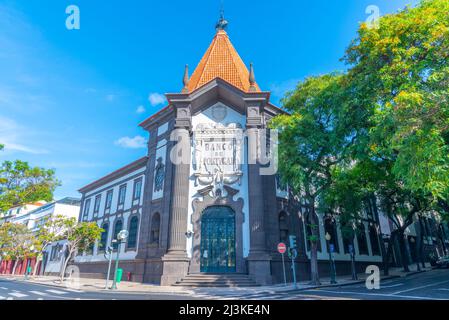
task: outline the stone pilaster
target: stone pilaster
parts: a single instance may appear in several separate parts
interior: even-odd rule
[[[187,255],[186,248],[186,239],[188,207],[188,203],[190,164],[190,113],[189,108],[179,108],[177,114],[175,129],[176,141],[178,141],[174,147],[185,152],[183,162],[176,158],[177,163],[174,163],[173,176],[172,200],[170,214],[169,242],[167,253],[162,257],[163,265],[163,274],[161,280],[161,285],[171,285],[185,276],[188,272],[189,264],[190,260]],[[179,144],[186,143],[183,147]]]
[[[259,152],[260,154],[259,137],[260,133],[259,129],[262,124],[262,119],[259,109],[253,106],[248,108],[247,126],[248,144],[248,158],[249,212],[250,234],[250,247],[248,259],[248,271],[250,276],[259,284],[264,285],[272,283],[271,270],[271,257],[266,247],[266,235],[264,214],[263,191],[263,180],[260,173]]]

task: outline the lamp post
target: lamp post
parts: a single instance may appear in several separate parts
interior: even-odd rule
[[[105,289],[109,289],[109,282],[111,267],[112,261],[113,247],[109,246],[107,247],[105,254],[105,258],[107,258],[109,261],[108,266],[107,277],[106,282]],[[118,241],[115,239],[111,241],[113,242],[111,243],[115,243]],[[107,254],[110,256],[106,257]]]
[[[325,237],[326,239],[328,244],[329,260],[330,268],[331,284],[335,284],[337,283],[336,281],[335,266],[332,254],[333,250],[333,244],[330,243],[331,237],[331,236],[327,231]]]
[[[127,230],[122,230],[118,233],[117,238],[117,255],[116,259],[114,276],[112,288],[114,290],[118,289],[117,288],[117,277],[119,261],[120,248],[122,243],[125,242],[129,234]]]

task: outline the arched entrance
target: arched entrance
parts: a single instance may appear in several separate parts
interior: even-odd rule
[[[200,268],[201,272],[218,273],[225,273],[236,272],[236,234],[235,213],[229,206],[212,206],[205,209],[201,217],[201,249]]]

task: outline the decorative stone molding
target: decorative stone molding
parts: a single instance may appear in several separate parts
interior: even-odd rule
[[[200,250],[201,246],[201,218],[203,213],[208,207],[215,206],[226,206],[231,208],[235,213],[236,235],[235,251],[236,253],[236,273],[246,273],[246,268],[243,256],[243,228],[244,216],[243,209],[244,201],[241,197],[234,201],[234,196],[240,191],[225,185],[226,196],[220,197],[212,197],[210,194],[211,186],[205,188],[199,191],[199,195],[203,196],[203,200],[198,199],[192,200],[193,209],[193,213],[191,217],[191,221],[193,225],[193,244],[192,248],[193,252],[190,264],[189,273],[200,273],[200,260],[201,254]]]

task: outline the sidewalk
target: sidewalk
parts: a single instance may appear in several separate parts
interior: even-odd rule
[[[368,275],[364,273],[360,273],[357,280],[352,280],[351,275],[341,276],[337,277],[337,284],[330,284],[330,277],[320,277],[321,285],[310,285],[308,281],[299,281],[296,288],[292,283],[271,285],[270,286],[248,287],[213,288],[207,287],[195,288],[164,286],[123,281],[118,286],[118,290],[114,290],[113,292],[140,294],[152,293],[171,294],[182,294],[189,295],[197,293],[204,293],[221,295],[224,294],[250,294],[267,293],[286,292],[296,290],[303,290],[328,287],[338,287],[351,285],[365,282]],[[89,291],[112,291],[105,289],[105,280],[101,279],[96,279],[80,278],[78,285],[68,281],[61,284],[59,277],[51,276],[38,276],[34,277],[30,276],[29,280],[25,280],[23,276],[0,275],[0,279],[4,279],[18,281],[27,281],[31,283],[41,284],[74,290]],[[416,271],[416,265],[411,265],[408,273],[403,272],[403,268],[390,268],[389,272],[389,276],[384,276],[381,269],[381,282],[390,279],[409,276],[415,274],[432,270],[431,266],[426,263],[426,268],[423,268],[421,272]],[[109,281],[110,287],[113,281]]]

